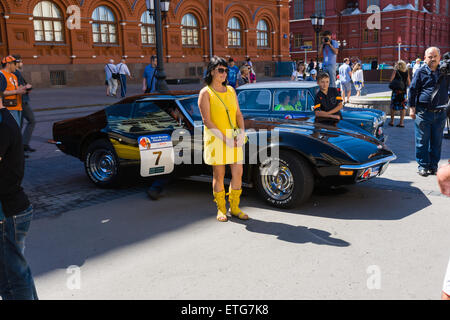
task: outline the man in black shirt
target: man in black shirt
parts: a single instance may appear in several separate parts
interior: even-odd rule
[[[340,111],[343,107],[342,102],[342,98],[336,88],[329,87],[330,81],[329,74],[322,72],[317,76],[317,81],[320,88],[316,96],[314,106],[314,111],[317,118],[324,118],[327,120],[342,120],[342,115]]]
[[[3,105],[0,99],[0,222],[0,295],[3,300],[33,300],[38,299],[31,271],[24,257],[25,239],[30,226],[33,214],[33,210],[28,199],[21,186],[24,173],[24,152],[21,131],[17,123],[10,113]],[[0,87],[0,98],[3,96],[5,86]]]

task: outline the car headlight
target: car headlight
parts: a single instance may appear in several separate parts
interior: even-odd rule
[[[380,118],[380,123],[384,124],[385,120],[386,122],[387,116],[385,112],[383,112],[381,117]]]
[[[378,127],[380,122],[379,122],[378,118],[374,118],[373,123],[373,128],[377,128]]]

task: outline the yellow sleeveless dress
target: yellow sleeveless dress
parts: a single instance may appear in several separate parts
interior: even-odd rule
[[[224,102],[228,109],[230,117],[234,127],[237,128],[236,118],[237,108],[236,95],[234,90],[231,86],[227,86],[227,91],[223,93],[216,91],[213,92],[211,88],[207,87],[210,100],[210,116],[212,121],[221,132],[229,138],[233,138],[232,129],[225,107],[220,99]],[[230,148],[219,138],[215,136],[211,130],[204,126],[204,160],[207,165],[223,165],[237,163],[243,161],[243,148],[241,147]]]

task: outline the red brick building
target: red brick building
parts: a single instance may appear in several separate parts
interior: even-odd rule
[[[114,1],[96,0],[0,0],[0,55],[21,54],[27,66],[26,74],[32,83],[41,86],[45,86],[65,83],[71,85],[104,83],[103,67],[106,61],[111,58],[118,62],[122,57],[126,58],[132,72],[139,78],[143,68],[148,63],[151,55],[156,54],[154,22],[146,10],[145,0],[118,0]],[[258,74],[273,73],[275,62],[289,60],[289,0],[247,0],[243,2],[227,0],[171,0],[169,11],[163,25],[164,54],[168,79],[183,78],[200,78],[211,54],[227,57],[231,56],[238,61],[243,61],[250,56],[255,63]],[[67,22],[77,22],[69,19],[78,9],[81,17],[79,26],[71,27]],[[67,9],[74,5],[74,11]]]
[[[450,0],[336,0],[332,1],[320,0],[290,0],[290,51],[293,59],[304,59],[305,55],[304,50],[299,48],[303,45],[313,45],[313,51],[306,54],[308,59],[316,57],[316,40],[310,18],[314,13],[321,13],[325,15],[325,24],[322,30],[330,30],[333,34],[333,38],[341,43],[338,61],[342,61],[344,57],[351,57],[358,58],[364,62],[370,62],[375,60],[379,63],[393,64],[398,58],[398,41],[401,37],[401,59],[408,61],[414,60],[418,57],[423,58],[425,49],[431,46],[436,46],[440,48],[442,54],[450,50],[450,19],[449,12]],[[367,25],[367,20],[373,13],[366,13],[369,5],[377,5],[381,11],[381,28],[370,30]],[[346,47],[343,45],[345,39]]]

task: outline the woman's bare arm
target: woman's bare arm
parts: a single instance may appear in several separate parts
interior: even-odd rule
[[[396,72],[395,70],[394,70],[391,76],[390,81],[392,81],[394,79]]]

